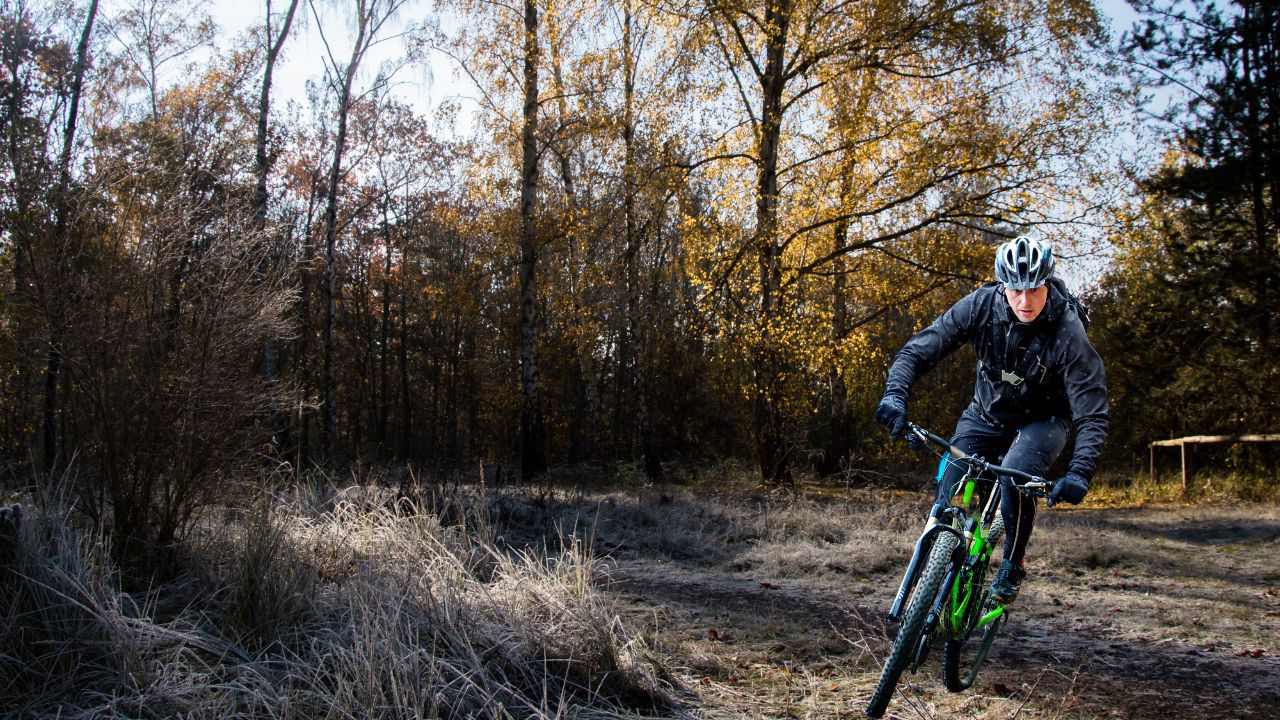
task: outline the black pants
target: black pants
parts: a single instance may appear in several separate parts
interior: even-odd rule
[[[1021,427],[997,427],[986,421],[974,406],[970,405],[959,418],[951,443],[966,453],[994,463],[1002,456],[1001,465],[1042,477],[1065,447],[1070,431],[1069,422],[1061,417],[1031,422]],[[1027,543],[1032,531],[1036,508],[1035,500],[1006,485],[1000,485],[1000,507],[1006,530],[1004,557],[1018,565],[1022,564]],[[959,465],[948,463],[937,489],[937,502],[943,505],[949,504],[950,492],[963,475]],[[989,484],[981,483],[980,491],[984,500]]]

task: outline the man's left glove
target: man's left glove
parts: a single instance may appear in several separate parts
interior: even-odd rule
[[[1077,474],[1069,473],[1056,482],[1045,505],[1050,507],[1059,502],[1065,502],[1078,505],[1084,498],[1089,488],[1088,480]]]

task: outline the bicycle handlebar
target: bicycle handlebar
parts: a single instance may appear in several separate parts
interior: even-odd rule
[[[998,476],[1004,476],[1022,480],[1023,484],[1011,483],[1019,490],[1029,494],[1047,498],[1053,485],[1042,477],[1032,475],[1016,469],[1001,466],[990,463],[979,457],[970,455],[950,444],[947,440],[928,431],[913,422],[907,421],[908,432],[913,434],[922,441],[926,440],[938,445],[943,448],[958,460],[965,460],[993,473]]]

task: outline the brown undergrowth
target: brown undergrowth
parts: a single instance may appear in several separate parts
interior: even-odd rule
[[[5,626],[0,671],[8,716],[533,717],[860,718],[890,645],[890,629],[881,621],[930,501],[925,483],[916,489],[814,485],[781,492],[724,477],[713,484],[627,487],[455,486],[395,491],[376,487],[291,493],[205,517],[185,574],[149,592],[122,593],[100,542],[54,502],[29,513],[0,585]],[[974,689],[952,695],[936,680],[938,647],[919,673],[907,676],[889,709],[889,718],[1266,717],[1280,697],[1280,507],[1218,500],[1117,506],[1102,492],[1082,507],[1041,511],[1028,556],[1029,580]]]
[[[617,717],[669,707],[665,668],[642,640],[629,634],[598,585],[599,562],[580,541],[515,548],[495,537],[483,495],[474,503],[428,508],[420,497],[404,497],[389,505],[329,493],[295,492],[208,517],[188,544],[183,572],[142,592],[124,592],[101,539],[85,528],[56,492],[40,500],[11,539],[0,579],[0,712],[6,717],[186,717],[233,718],[412,717],[547,718]]]

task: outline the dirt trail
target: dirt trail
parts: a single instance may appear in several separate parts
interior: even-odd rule
[[[1033,575],[974,690],[958,695],[947,694],[939,683],[936,651],[889,710],[904,717],[1273,718],[1280,714],[1280,519],[1274,509],[1094,510],[1043,522],[1036,535],[1045,559],[1030,563]],[[698,698],[693,715],[709,717],[859,717],[890,646],[882,614],[897,583],[896,572],[832,579],[771,578],[686,562],[663,562],[637,557],[613,561],[609,591],[616,594],[633,623],[653,627],[659,647],[671,657]]]

